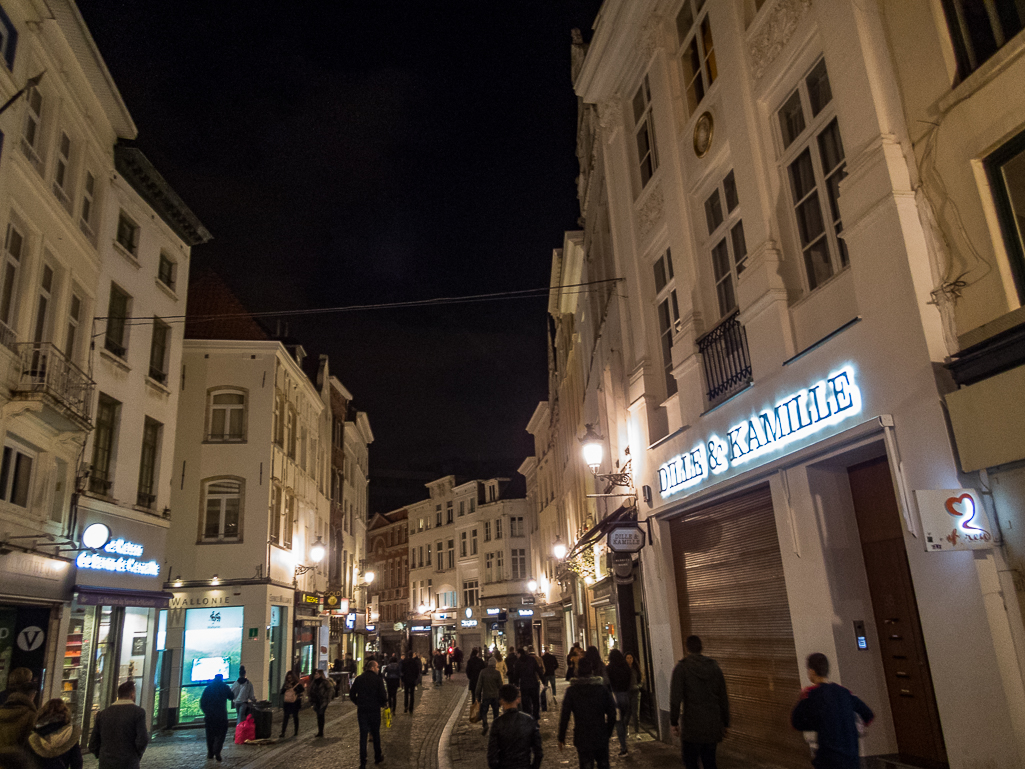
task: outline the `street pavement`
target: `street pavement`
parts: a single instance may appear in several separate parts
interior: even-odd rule
[[[310,707],[301,711],[299,737],[291,737],[291,724],[286,739],[266,745],[234,745],[234,725],[230,726],[223,752],[223,764],[207,759],[204,729],[184,729],[154,733],[142,761],[142,769],[192,769],[199,767],[234,769],[275,769],[284,765],[289,769],[359,769],[358,730],[354,706],[344,697],[334,700],[328,709],[324,738],[316,738],[316,716]],[[385,761],[379,769],[486,769],[487,738],[482,735],[480,724],[469,723],[470,703],[465,674],[456,674],[441,687],[434,688],[428,678],[418,693],[413,716],[402,713],[402,690],[398,696],[398,709],[391,728],[381,728]],[[682,769],[679,745],[664,745],[646,732],[635,734],[631,728],[628,740],[628,756],[618,757],[619,743],[615,733],[610,741],[611,769]],[[577,757],[572,745],[572,723],[565,752],[558,751],[557,738],[560,697],[557,705],[551,702],[540,720],[544,754],[542,769],[577,769]],[[751,768],[753,764],[730,759],[727,751],[719,751],[721,769]],[[85,769],[97,769],[97,762],[94,756],[85,756]],[[281,717],[278,713],[272,732],[275,739],[280,729]],[[373,747],[368,745],[369,766],[373,767]]]

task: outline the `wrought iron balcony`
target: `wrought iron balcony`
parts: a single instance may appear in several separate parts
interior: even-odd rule
[[[89,376],[63,355],[54,345],[47,343],[24,343],[16,346],[20,358],[21,370],[14,392],[21,394],[38,394],[53,400],[55,406],[68,410],[74,418],[85,426],[91,426],[90,416],[92,396],[95,383]]]
[[[752,372],[745,330],[738,318],[739,312],[735,311],[697,341],[697,345],[702,355],[707,391],[707,398],[710,407],[717,405],[736,393],[746,388],[752,380]]]

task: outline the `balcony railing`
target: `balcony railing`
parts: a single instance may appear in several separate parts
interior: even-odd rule
[[[752,378],[752,372],[745,330],[739,321],[736,311],[698,340],[697,345],[702,355],[709,407],[715,406],[749,385]]]
[[[15,391],[22,393],[30,392],[48,395],[82,419],[89,422],[92,394],[95,384],[93,380],[60,352],[54,345],[47,343],[24,343],[17,346],[21,364],[21,371]]]

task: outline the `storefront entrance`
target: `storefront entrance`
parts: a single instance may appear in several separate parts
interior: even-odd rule
[[[930,766],[946,766],[946,754],[919,615],[906,552],[900,512],[897,505],[887,459],[883,457],[849,468],[848,472],[868,581],[893,720],[900,756],[903,761]]]
[[[709,505],[673,521],[670,526],[682,637],[697,635],[703,639],[705,654],[716,659],[722,668],[729,692],[731,716],[729,749],[750,761],[795,768],[808,766],[808,748],[800,733],[790,727],[789,715],[801,686],[782,564],[769,486],[765,486]]]

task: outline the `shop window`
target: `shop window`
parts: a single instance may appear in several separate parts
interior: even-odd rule
[[[990,184],[1006,251],[1020,302],[1025,303],[1025,132],[1022,132],[986,158],[985,165]]]
[[[3,449],[2,464],[0,464],[0,499],[23,508],[28,506],[32,477],[32,473],[36,458],[36,454],[25,446],[9,438]]]
[[[705,7],[705,0],[685,0],[676,18],[676,24],[679,42],[679,57],[682,65],[685,100],[689,115],[693,115],[717,76],[716,58],[710,23]]]
[[[203,719],[199,701],[204,687],[210,683],[216,675],[222,675],[225,681],[237,680],[241,657],[243,626],[243,607],[222,606],[217,608],[187,609],[185,613],[185,626],[182,656],[182,681],[179,720],[186,723]],[[272,628],[272,645],[274,627],[280,627],[282,622],[278,618],[278,624]]]
[[[204,515],[201,542],[241,542],[241,520],[243,481],[234,477],[204,481]]]
[[[211,442],[244,442],[246,438],[246,393],[236,390],[212,390],[210,394],[209,411],[209,424],[207,440]]]

